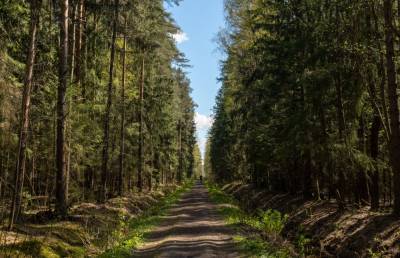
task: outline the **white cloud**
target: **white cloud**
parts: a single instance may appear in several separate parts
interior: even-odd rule
[[[212,117],[201,114],[196,112],[195,115],[195,119],[196,127],[198,131],[203,130],[208,131],[208,130],[212,125],[214,121],[214,120]]]
[[[176,32],[178,33],[172,35],[173,39],[178,43],[176,44],[180,44],[184,42],[189,40],[189,39],[186,33],[181,31]]]
[[[195,115],[195,120],[198,137],[197,141],[203,158],[204,158],[205,148],[206,150],[207,134],[208,130],[213,126],[214,120],[211,116],[207,116],[196,112]]]
[[[205,152],[207,141],[208,140],[204,137],[199,137],[197,141],[203,160],[204,158]]]

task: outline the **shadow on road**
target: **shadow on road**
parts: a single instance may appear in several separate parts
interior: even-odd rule
[[[240,256],[233,240],[234,231],[226,225],[218,213],[217,206],[210,201],[206,188],[202,184],[198,183],[190,192],[183,196],[181,200],[169,210],[168,214],[162,218],[161,224],[146,236],[147,242],[143,247],[133,252],[133,257],[172,257],[176,258],[181,257],[202,257],[206,258],[215,257],[240,257]]]

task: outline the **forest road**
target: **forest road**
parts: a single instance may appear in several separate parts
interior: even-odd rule
[[[190,192],[186,193],[178,203],[171,207],[166,216],[163,216],[161,223],[149,233],[146,239],[146,243],[138,250],[134,250],[133,257],[182,258],[180,257],[190,258],[194,257],[209,258],[216,257],[220,258],[229,257],[242,257],[239,252],[233,240],[235,233],[233,229],[226,225],[223,219],[218,213],[218,206],[212,203],[209,198],[207,189],[201,184],[196,184]]]

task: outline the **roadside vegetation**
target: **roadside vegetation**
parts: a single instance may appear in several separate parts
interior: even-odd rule
[[[219,205],[219,211],[223,216],[228,224],[237,230],[237,234],[234,239],[245,254],[251,257],[264,257],[285,258],[294,257],[296,254],[292,245],[283,239],[280,235],[285,225],[287,218],[288,217],[275,210],[259,211],[254,214],[249,213],[240,208],[239,202],[229,195],[225,193],[221,188],[214,184],[208,182],[207,187],[209,191],[210,197],[213,202]]]
[[[71,208],[70,221],[46,220],[40,223],[16,225],[16,234],[7,233],[8,239],[2,238],[1,242],[8,241],[7,245],[0,245],[0,256],[11,257],[28,257],[43,258],[74,257],[78,258],[83,257],[123,257],[143,242],[146,232],[152,228],[169,206],[178,200],[181,194],[188,190],[192,185],[192,181],[187,181],[181,186],[171,186],[149,193],[138,194],[109,200],[106,204],[85,203]]]
[[[178,4],[180,0],[112,0],[108,1],[70,0],[13,0],[0,2],[0,256],[67,257],[79,257],[98,254],[114,245],[131,219],[151,209],[163,195],[167,195],[187,179],[199,174],[201,159],[195,133],[195,104],[192,98],[190,81],[183,69],[187,61],[178,48],[175,36],[182,32],[166,8]]]
[[[246,206],[245,211],[278,209],[289,215],[288,225],[293,226],[287,237],[296,238],[297,227],[301,226],[307,237],[297,240],[302,243],[310,239],[315,249],[311,254],[326,257],[366,257],[378,254],[388,257],[398,257],[400,253],[399,227],[400,219],[400,128],[399,104],[400,60],[400,2],[391,0],[351,0],[314,0],[292,1],[270,0],[225,0],[226,27],[219,32],[219,43],[225,59],[221,62],[221,85],[214,109],[214,123],[210,130],[205,158],[206,175],[220,185],[237,183],[241,200],[245,191],[249,193],[242,201],[246,203],[253,197],[252,206]]]
[[[124,223],[124,231],[118,231],[119,235],[115,239],[120,243],[98,257],[102,258],[108,258],[131,257],[133,251],[139,247],[145,242],[146,234],[154,228],[160,221],[170,207],[180,199],[181,195],[189,190],[193,185],[193,181],[189,181],[170,194],[164,197],[158,202],[138,217],[132,219]]]

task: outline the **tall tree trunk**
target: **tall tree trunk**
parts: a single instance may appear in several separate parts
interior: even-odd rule
[[[369,187],[366,171],[362,168],[360,168],[357,174],[357,188],[355,194],[356,198],[356,202],[360,205],[366,204],[370,200]],[[366,153],[365,129],[365,124],[363,114],[362,114],[360,118],[358,134],[359,144],[359,149],[362,153]]]
[[[313,178],[312,156],[311,149],[310,144],[311,146],[312,138],[309,130],[306,130],[306,134],[305,136],[309,144],[306,147],[306,149],[303,156],[304,161],[303,170],[303,190],[303,195],[304,199],[308,199],[312,198],[314,185]],[[306,115],[306,99],[305,90],[303,85],[302,84],[300,89],[301,95],[301,103],[303,111]]]
[[[126,118],[125,109],[125,82],[126,60],[126,31],[127,21],[125,17],[124,34],[123,48],[122,59],[122,71],[121,92],[121,108],[122,106],[121,115],[121,121],[120,142],[120,146],[119,167],[119,190],[119,195],[122,196],[123,194],[123,185],[124,187],[123,180],[124,170],[125,136],[125,116]]]
[[[338,123],[339,138],[342,144],[346,144],[345,131],[345,122],[343,106],[343,100],[342,91],[341,78],[339,72],[338,73],[337,80],[335,83],[336,92],[337,96],[336,103],[336,107]],[[340,169],[338,177],[339,177],[338,183],[336,189],[336,197],[338,202],[339,208],[339,209],[343,209],[345,204],[346,186],[344,171]]]
[[[82,98],[85,99],[85,95],[86,95],[84,87],[82,85],[82,76],[81,72],[82,68],[83,52],[82,46],[83,48],[83,42],[84,20],[84,4],[85,0],[79,0],[77,7],[77,24],[75,25],[76,29],[75,44],[75,55],[74,76],[75,76],[74,83],[75,83],[80,87],[81,87],[82,94]]]
[[[370,154],[371,158],[377,161],[378,157],[379,149],[379,133],[381,125],[381,119],[379,116],[375,116],[373,120],[372,125],[370,131]],[[379,166],[375,165],[371,177],[371,184],[370,188],[371,192],[371,209],[374,210],[378,210],[379,208],[380,194],[380,189],[379,184],[380,180],[378,167]]]
[[[384,0],[385,34],[386,51],[387,73],[387,81],[389,104],[390,128],[391,128],[390,143],[390,162],[394,176],[394,186],[396,186],[395,192],[394,207],[393,213],[397,216],[400,216],[400,190],[397,188],[400,184],[400,138],[399,115],[399,111],[397,91],[396,70],[394,59],[395,58],[394,47],[393,18],[393,0]]]
[[[104,121],[104,129],[103,148],[102,163],[102,167],[101,188],[99,194],[99,201],[104,202],[107,197],[107,188],[108,172],[109,150],[110,119],[112,106],[113,88],[114,71],[115,51],[115,47],[117,30],[117,26],[119,7],[119,0],[114,0],[114,15],[112,33],[111,49],[110,53],[109,74],[108,88],[107,97],[107,101],[105,114]]]
[[[25,172],[26,152],[26,148],[28,135],[30,107],[31,101],[31,95],[33,75],[36,52],[36,39],[39,21],[42,0],[32,0],[30,5],[31,19],[30,17],[29,47],[27,56],[24,86],[22,100],[20,127],[19,135],[17,159],[15,173],[15,179],[13,195],[10,212],[10,216],[9,229],[12,230],[14,222],[18,220],[21,210],[21,202],[24,179]]]
[[[371,13],[373,18],[373,22],[375,34],[373,40],[375,43],[378,50],[379,56],[379,62],[376,63],[378,73],[378,77],[381,78],[379,88],[379,92],[382,109],[381,119],[382,125],[385,131],[385,136],[388,142],[390,141],[390,124],[386,99],[386,88],[385,90],[386,82],[385,59],[384,50],[383,52],[382,46],[379,39],[383,36],[379,32],[380,28],[379,19],[377,13],[376,13],[374,4],[371,4]]]
[[[70,19],[69,34],[68,32],[69,39],[69,43],[68,48],[69,46],[69,53],[68,51],[69,57],[69,67],[70,71],[69,74],[70,78],[69,78],[71,83],[74,83],[75,61],[75,54],[76,30],[77,10],[77,5],[74,0],[70,0],[70,13],[69,15]]]
[[[145,54],[143,50],[143,54],[141,68],[140,82],[139,91],[139,142],[138,159],[139,165],[138,163],[138,168],[137,187],[140,192],[143,190],[143,161],[144,163],[143,150],[144,140],[143,131],[144,113],[143,115],[144,109],[144,82],[145,60]]]
[[[179,162],[178,173],[177,177],[178,183],[180,183],[182,182],[183,166],[182,148],[182,123],[183,122],[179,121],[178,127],[178,131],[179,151]]]
[[[68,30],[69,26],[68,21],[69,0],[59,0],[60,8],[59,24],[60,34],[59,61],[59,80],[57,106],[57,129],[56,152],[56,167],[57,171],[56,182],[56,201],[55,210],[57,214],[63,217],[67,215],[68,207],[68,202],[67,181],[69,180],[66,173],[65,150],[65,133],[66,111],[66,93],[68,85],[68,71],[69,73],[68,64]]]
[[[74,67],[75,69],[76,48],[75,50],[76,42],[76,31],[77,9],[77,5],[76,1],[71,0],[70,8],[72,4],[72,10],[69,16],[72,21],[72,26],[69,27],[69,53],[68,51],[69,57],[69,79],[71,86],[75,80]],[[66,177],[70,179],[71,169],[71,158],[72,154],[71,151],[72,131],[72,127],[73,119],[72,121],[73,113],[72,96],[70,95],[67,101],[68,103],[67,114],[69,114],[69,119],[66,119],[66,126],[65,124],[66,130],[65,134],[66,142],[66,150],[65,148],[66,154]],[[68,192],[69,186],[69,180],[67,180],[66,185],[66,192]]]

